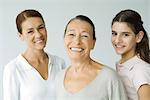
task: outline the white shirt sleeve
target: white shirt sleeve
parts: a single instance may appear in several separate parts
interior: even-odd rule
[[[19,82],[17,76],[17,69],[16,71],[15,66],[7,65],[6,67],[5,65],[3,76],[3,97],[4,99],[2,100],[19,100]]]
[[[143,66],[141,65],[143,68],[138,68],[134,71],[133,80],[132,80],[137,92],[140,86],[144,85],[144,84],[147,84],[150,85],[150,66],[148,65],[148,66],[144,66],[144,65]],[[137,65],[136,67],[138,67]],[[140,66],[140,65],[139,65]]]

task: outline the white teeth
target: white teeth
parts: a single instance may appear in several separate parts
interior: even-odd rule
[[[117,48],[121,48],[123,46],[116,46]]]
[[[71,50],[76,52],[80,52],[84,49],[80,48],[71,48]]]
[[[118,45],[114,45],[118,48],[122,48],[123,46]]]

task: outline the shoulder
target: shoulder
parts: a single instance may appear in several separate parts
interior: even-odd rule
[[[103,78],[104,76],[106,80],[107,79],[111,81],[120,80],[120,79],[116,71],[113,69],[107,66],[105,66],[103,70]]]
[[[55,63],[64,63],[64,59],[62,59],[62,58],[55,55],[49,54],[48,53],[48,57]]]
[[[150,73],[150,64],[146,62],[141,59],[139,59],[137,63],[133,66],[132,72],[135,74],[146,73]]]
[[[66,71],[66,69],[62,69],[64,70],[60,70],[57,74],[55,80],[57,83],[61,83],[59,82],[62,81],[64,78]]]
[[[146,69],[144,68],[148,69],[147,68],[149,69],[150,68],[150,64],[146,62],[137,56],[136,56],[130,60],[131,64],[133,68],[133,69],[137,70],[142,69]]]
[[[107,66],[104,67],[105,74],[110,75],[116,77],[117,76],[117,72],[112,68]]]
[[[49,54],[48,55],[48,56],[50,60],[51,63],[55,66],[61,67],[61,69],[64,69],[66,66],[64,59],[62,59],[62,58],[55,55]]]
[[[9,75],[10,74],[11,75],[15,74],[19,67],[18,66],[20,62],[19,56],[17,57],[12,60],[7,64],[4,66],[4,74]]]
[[[133,83],[136,88],[137,91],[139,87],[144,84],[150,84],[150,77],[149,79],[150,75],[150,64],[149,64],[141,59],[139,58],[138,57],[137,63],[135,63],[130,71],[132,72],[128,75],[130,75],[130,79],[131,79]]]
[[[11,70],[15,70],[17,66],[18,62],[18,57],[15,58],[8,63],[4,66],[4,70],[7,69]]]
[[[66,71],[66,69],[62,69],[64,70],[60,70],[57,75],[57,77],[61,77],[65,75]]]
[[[101,78],[103,83],[105,84],[103,85],[107,86],[107,88],[110,92],[113,88],[113,91],[121,91],[123,95],[124,91],[124,89],[123,84],[120,78],[115,70],[107,66],[105,66],[102,72],[104,74],[100,75],[104,78]]]
[[[140,62],[134,65],[137,66],[137,70],[138,68],[142,68],[142,67],[150,69],[150,64],[140,59],[139,61]]]

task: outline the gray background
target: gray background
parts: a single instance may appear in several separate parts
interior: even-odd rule
[[[111,21],[115,14],[119,12],[120,10],[129,8],[138,11],[141,15],[144,22],[144,25],[148,33],[150,33],[150,0],[48,0],[24,0],[26,1],[20,0],[1,0],[0,3],[0,80],[1,78],[0,85],[0,100],[2,100],[2,78],[4,65],[5,65],[11,60],[24,51],[26,47],[24,43],[18,38],[17,33],[15,22],[15,19],[18,13],[23,10],[31,8],[36,9],[41,12],[45,20],[48,32],[48,41],[47,46],[45,50],[50,53],[53,54],[57,55],[65,59],[66,63],[69,64],[69,60],[64,49],[63,38],[64,28],[68,21],[73,17],[77,15],[82,14],[88,16],[94,22],[96,29],[96,34],[97,40],[95,48],[92,52],[92,57],[96,60],[109,66],[113,68],[115,68],[114,63],[120,58],[116,54],[112,46],[110,41],[111,35]]]

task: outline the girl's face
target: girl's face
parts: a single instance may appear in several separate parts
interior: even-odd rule
[[[41,50],[45,47],[47,39],[47,33],[44,22],[42,20],[40,17],[31,17],[27,18],[21,25],[22,29],[22,34],[19,34],[20,38],[27,43],[28,47],[28,48],[32,49]]]
[[[67,27],[64,39],[64,42],[65,48],[70,58],[75,60],[79,60],[89,58],[90,53],[91,49],[93,49],[94,48],[95,40],[93,40],[93,33],[91,25],[88,22],[79,20],[76,19],[69,23],[69,25]]]
[[[132,30],[127,24],[128,23],[122,22],[114,22],[114,24],[112,26],[112,34],[111,38],[112,44],[114,48],[118,55],[119,54],[123,56],[128,56],[135,55],[136,44],[138,41],[137,37],[136,36]]]

